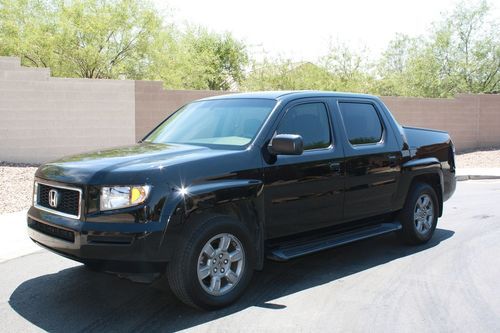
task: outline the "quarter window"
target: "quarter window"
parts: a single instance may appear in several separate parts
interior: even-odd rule
[[[308,103],[295,106],[288,111],[278,127],[277,132],[279,134],[294,134],[301,135],[304,143],[304,150],[323,148],[330,146],[330,130],[327,112],[325,105],[322,103]]]
[[[380,142],[382,138],[383,129],[377,112],[372,104],[362,103],[339,103],[341,113],[349,142],[354,145],[365,144],[371,144]]]

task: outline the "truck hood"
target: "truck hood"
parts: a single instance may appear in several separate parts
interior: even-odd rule
[[[36,177],[65,183],[78,184],[121,184],[125,183],[132,184],[140,184],[148,181],[147,176],[155,172],[166,172],[170,167],[189,161],[203,159],[228,154],[235,153],[236,151],[219,150],[198,146],[173,144],[140,143],[133,145],[85,153],[66,157],[40,166],[36,173]]]

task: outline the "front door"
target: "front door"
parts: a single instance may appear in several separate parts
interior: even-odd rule
[[[274,130],[272,134],[298,134],[302,136],[304,143],[304,153],[299,156],[290,156],[280,155],[271,163],[265,163],[264,171],[266,212],[266,224],[267,238],[273,238],[328,226],[334,224],[343,218],[343,195],[344,179],[343,172],[344,168],[342,147],[336,144],[335,133],[332,129],[332,118],[326,103],[321,100],[302,100],[291,104],[283,110],[284,114]]]

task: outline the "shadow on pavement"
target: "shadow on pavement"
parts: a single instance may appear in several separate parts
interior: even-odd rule
[[[441,242],[453,236],[453,230],[436,229],[434,237],[428,244],[422,246],[408,247],[401,244],[395,235],[388,235],[356,243],[284,263],[266,262],[264,271],[255,273],[249,289],[235,305],[222,310],[211,312],[201,312],[185,306],[176,299],[168,288],[167,281],[163,278],[150,285],[138,284],[104,273],[93,273],[81,266],[66,269],[57,273],[38,277],[27,281],[18,286],[10,297],[9,304],[18,314],[40,328],[51,332],[86,331],[174,331],[188,328],[218,319],[253,306],[265,308],[269,311],[279,311],[286,308],[286,304],[275,304],[273,300],[334,281],[350,275],[436,246]]]

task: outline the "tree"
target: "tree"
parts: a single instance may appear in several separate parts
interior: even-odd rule
[[[148,1],[129,0],[0,0],[0,55],[20,56],[24,66],[50,67],[54,76],[96,78],[162,79],[167,88],[224,90],[237,88],[243,79],[245,67],[249,61],[245,46],[229,34],[218,34],[209,32],[205,29],[193,27],[184,32],[172,25],[166,24],[164,19]]]
[[[373,78],[371,74],[371,68],[372,66],[363,55],[366,53],[366,48],[358,51],[350,48],[344,43],[338,42],[335,44],[331,44],[328,55],[321,60],[322,66],[324,68],[331,74],[334,80],[331,85],[333,90],[342,91],[360,92],[363,93],[369,92],[373,83]]]
[[[190,28],[187,33],[183,35],[179,43],[181,52],[178,58],[185,65],[180,67],[185,69],[184,75],[188,80],[188,74],[191,79],[196,81],[193,85],[199,89],[226,90],[230,89],[235,90],[239,88],[239,84],[243,81],[245,68],[248,63],[248,56],[245,45],[234,38],[228,33],[219,34],[210,32],[202,28]]]
[[[182,33],[174,29],[173,33],[164,31],[153,48],[152,64],[147,77],[151,79],[158,79],[163,81],[165,87],[169,88],[225,90],[237,90],[244,78],[245,68],[248,62],[248,56],[244,44],[234,38],[229,33],[220,34],[209,32],[205,29],[192,27]]]
[[[227,90],[233,86],[236,88],[243,79],[244,75],[244,69],[248,62],[248,57],[245,46],[227,33],[221,35],[207,32],[206,30],[202,29],[189,35],[187,40],[189,53],[195,55],[194,61],[199,60],[204,66],[203,72],[208,89],[215,90]]]
[[[395,38],[390,41],[386,49],[382,54],[376,66],[376,75],[378,79],[374,83],[374,91],[381,95],[390,96],[400,96],[411,95],[411,91],[409,88],[412,84],[408,75],[410,64],[420,54],[422,42],[421,38],[413,38],[409,36],[401,34],[397,34]]]
[[[215,33],[201,27],[178,28],[168,23],[148,0],[0,0],[0,55],[20,56],[24,66],[50,67],[54,76],[97,78],[161,79],[167,89],[189,89],[236,90],[240,87],[249,90],[289,89],[307,89],[368,92],[384,95],[434,97],[448,97],[460,93],[491,93],[500,91],[500,40],[498,19],[492,18],[490,8],[485,0],[473,3],[462,2],[439,22],[435,23],[427,36],[413,37],[397,34],[375,65],[368,59],[365,50],[356,50],[341,42],[332,44],[327,55],[312,62],[293,62],[288,59],[267,59],[260,63],[252,62],[248,69],[249,57],[245,44],[228,33]]]
[[[19,0],[0,0],[0,53],[4,55],[19,55],[24,65],[40,67],[50,67],[55,76],[94,78],[116,78],[123,74],[129,78],[141,78],[148,59],[149,47],[161,29],[161,19],[152,6],[145,2],[130,0],[75,0],[71,1],[57,0]]]
[[[426,38],[420,37],[416,38],[400,35],[390,42],[377,67],[377,80],[375,86],[375,93],[385,95],[434,97],[449,97],[461,93],[484,93],[500,91],[500,38],[498,34],[498,24],[493,20],[489,21],[489,7],[485,1],[473,4],[459,3],[453,12],[445,16],[443,20],[434,24],[434,28],[431,34]]]
[[[313,89],[321,90],[329,87],[333,77],[322,67],[309,62],[303,62],[295,63],[289,60],[271,60],[267,59],[260,63],[253,63],[249,74],[245,82],[244,88],[247,90],[290,90]]]
[[[436,59],[442,64],[442,74],[451,79],[456,87],[452,92],[467,92],[472,93],[500,91],[500,47],[499,24],[494,20],[489,21],[489,4],[483,0],[477,3],[461,2],[451,14],[438,24],[431,45],[435,50]]]
[[[368,92],[372,83],[373,77],[368,73],[370,66],[361,56],[362,52],[353,51],[344,44],[340,43],[337,45],[331,46],[328,55],[322,58],[318,63],[304,62],[293,62],[289,59],[273,60],[266,59],[263,63],[254,63],[246,81],[244,87],[248,90],[327,90],[363,92]]]

